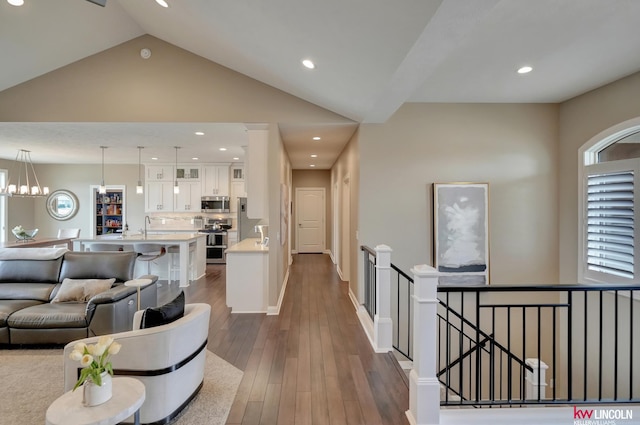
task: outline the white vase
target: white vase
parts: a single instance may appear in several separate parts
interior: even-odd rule
[[[112,396],[112,378],[110,374],[104,371],[101,375],[102,385],[99,386],[93,382],[90,378],[85,381],[83,385],[83,406],[95,406],[103,403],[109,400]]]

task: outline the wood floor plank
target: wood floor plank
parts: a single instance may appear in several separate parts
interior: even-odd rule
[[[264,401],[265,393],[269,380],[269,375],[271,370],[273,358],[275,350],[275,340],[269,340],[266,344],[256,372],[256,374],[249,399],[249,401]]]
[[[284,425],[290,425],[295,423],[296,403],[296,385],[297,363],[297,359],[293,358],[287,358],[286,360],[284,376],[280,398],[277,424]]]
[[[296,391],[295,425],[312,425],[311,402],[311,391]]]
[[[263,348],[255,348],[252,353],[247,364],[233,403],[227,418],[227,424],[240,424],[244,415],[251,391],[260,360],[262,358]]]
[[[298,353],[297,391],[302,392],[311,392],[311,363],[310,340],[308,321],[305,326],[304,322],[300,327]]]
[[[259,425],[262,408],[263,403],[261,402],[252,401],[247,404],[246,412],[244,416],[242,421],[242,425]]]
[[[363,413],[364,420],[367,425],[382,425],[382,420],[373,396],[371,392],[368,380],[366,376],[359,357],[354,355],[349,355],[349,362],[351,366],[351,371],[355,384],[358,389],[357,393],[359,402]]]
[[[262,414],[260,420],[260,425],[272,425],[277,423],[279,406],[280,399],[281,393],[282,384],[268,384],[265,394],[265,397],[263,405]]]
[[[349,400],[344,401],[346,416],[348,425],[367,425],[362,415],[362,411],[360,405],[357,401]]]
[[[269,377],[269,384],[282,384],[287,356],[287,343],[289,332],[288,330],[278,330],[279,333],[277,339],[276,349]]]
[[[325,382],[330,424],[333,425],[346,425],[347,423],[342,394],[338,378],[333,376],[325,376]]]

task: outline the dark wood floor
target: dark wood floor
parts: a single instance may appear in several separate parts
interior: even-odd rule
[[[226,424],[364,424],[408,424],[404,413],[408,408],[408,387],[392,355],[374,353],[360,325],[348,295],[348,284],[340,280],[328,256],[320,254],[295,254],[283,305],[279,316],[267,316],[263,314],[231,314],[225,303],[225,265],[208,265],[206,278],[200,279],[185,290],[187,302],[206,302],[212,305],[212,313],[208,349],[245,372]],[[158,293],[167,296],[177,290],[173,284],[171,289],[164,285]]]

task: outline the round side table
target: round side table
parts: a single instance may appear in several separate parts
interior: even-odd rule
[[[152,281],[153,280],[144,278],[145,279],[136,279],[130,280],[125,282],[124,285],[128,287],[137,287],[137,310],[140,310],[140,288],[147,285],[152,282]]]
[[[134,424],[140,425],[139,410],[145,399],[145,385],[137,379],[125,377],[116,377],[112,379],[113,395],[111,399],[106,402],[96,406],[87,407],[82,404],[83,391],[81,387],[74,391],[68,391],[53,402],[46,411],[46,425],[116,425],[134,414]]]

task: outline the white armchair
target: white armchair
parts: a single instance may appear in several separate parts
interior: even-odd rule
[[[178,414],[199,391],[203,383],[207,340],[211,307],[207,304],[186,304],[184,317],[168,324],[146,329],[139,329],[142,311],[135,312],[134,321],[134,330],[110,335],[122,345],[120,352],[111,358],[115,376],[131,376],[145,383],[146,399],[140,411],[140,423],[167,423]],[[79,362],[71,360],[69,355],[77,342],[96,343],[99,337],[93,337],[71,342],[64,347],[64,385],[65,391],[71,390],[77,380],[80,366]],[[133,421],[131,416],[128,421]]]

